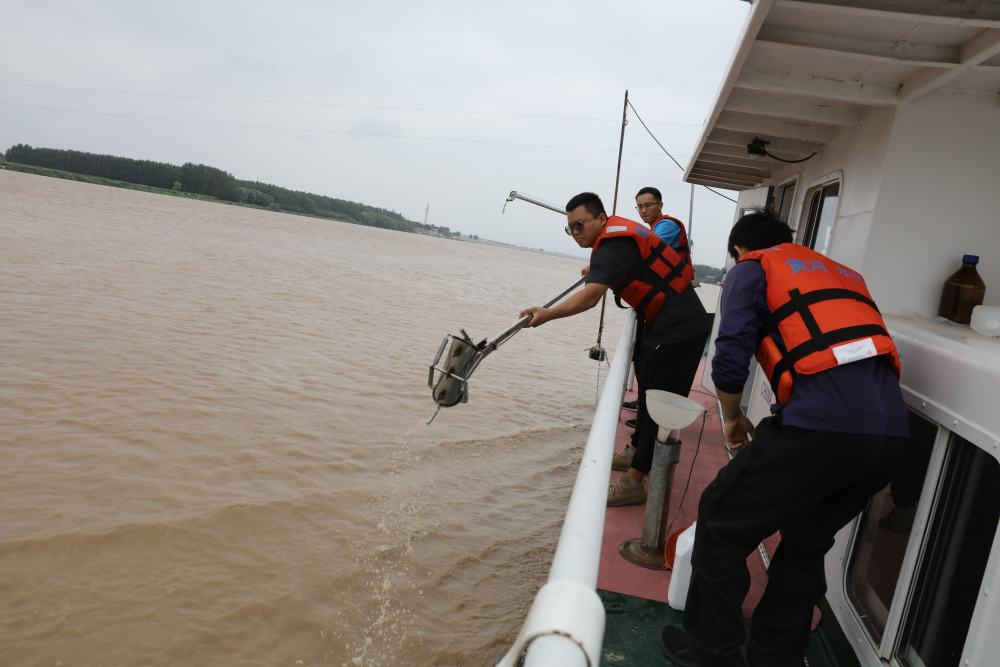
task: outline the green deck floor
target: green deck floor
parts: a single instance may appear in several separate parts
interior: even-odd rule
[[[635,667],[674,665],[662,655],[659,645],[660,630],[668,623],[681,623],[682,613],[671,609],[664,603],[598,590],[606,611],[606,627],[600,664],[605,667],[624,666]],[[861,667],[828,610],[824,609],[824,620],[811,639],[807,655],[810,667]]]

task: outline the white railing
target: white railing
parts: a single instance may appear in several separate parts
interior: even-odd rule
[[[499,663],[498,667],[526,666],[595,667],[599,665],[605,625],[604,608],[596,590],[607,498],[607,484],[625,384],[631,361],[635,323],[634,311],[630,310],[613,358],[609,374],[604,384],[571,496],[547,583],[538,592],[520,632],[513,645]]]

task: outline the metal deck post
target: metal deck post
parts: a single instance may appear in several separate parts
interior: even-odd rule
[[[681,442],[678,438],[679,431],[671,431],[666,443],[656,440],[652,464],[649,475],[649,486],[645,508],[643,532],[641,537],[628,540],[620,546],[619,551],[623,557],[635,564],[651,569],[664,569],[664,548],[670,505],[670,495],[676,463],[679,461]]]

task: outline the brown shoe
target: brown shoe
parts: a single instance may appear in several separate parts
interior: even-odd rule
[[[619,452],[614,452],[612,462],[612,469],[618,471],[626,471],[630,468],[634,453],[634,449],[630,446],[623,451]]]
[[[607,506],[622,506],[642,504],[646,501],[646,492],[643,483],[633,484],[625,475],[621,475],[613,482],[609,484]]]

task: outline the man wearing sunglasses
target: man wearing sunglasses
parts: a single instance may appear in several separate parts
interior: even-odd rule
[[[539,326],[550,320],[574,315],[594,307],[609,289],[635,309],[645,323],[640,341],[642,362],[636,369],[639,388],[658,389],[685,395],[689,392],[711,327],[704,308],[692,286],[693,272],[689,256],[665,243],[644,225],[616,216],[609,218],[599,197],[593,193],[581,193],[570,200],[566,207],[568,224],[565,229],[580,247],[592,248],[589,273],[583,289],[550,308],[534,307],[523,309],[521,316],[530,315],[529,327]],[[628,470],[609,486],[608,504],[613,506],[643,503],[647,496],[642,483],[651,466],[656,425],[642,409],[635,439],[635,451]]]

